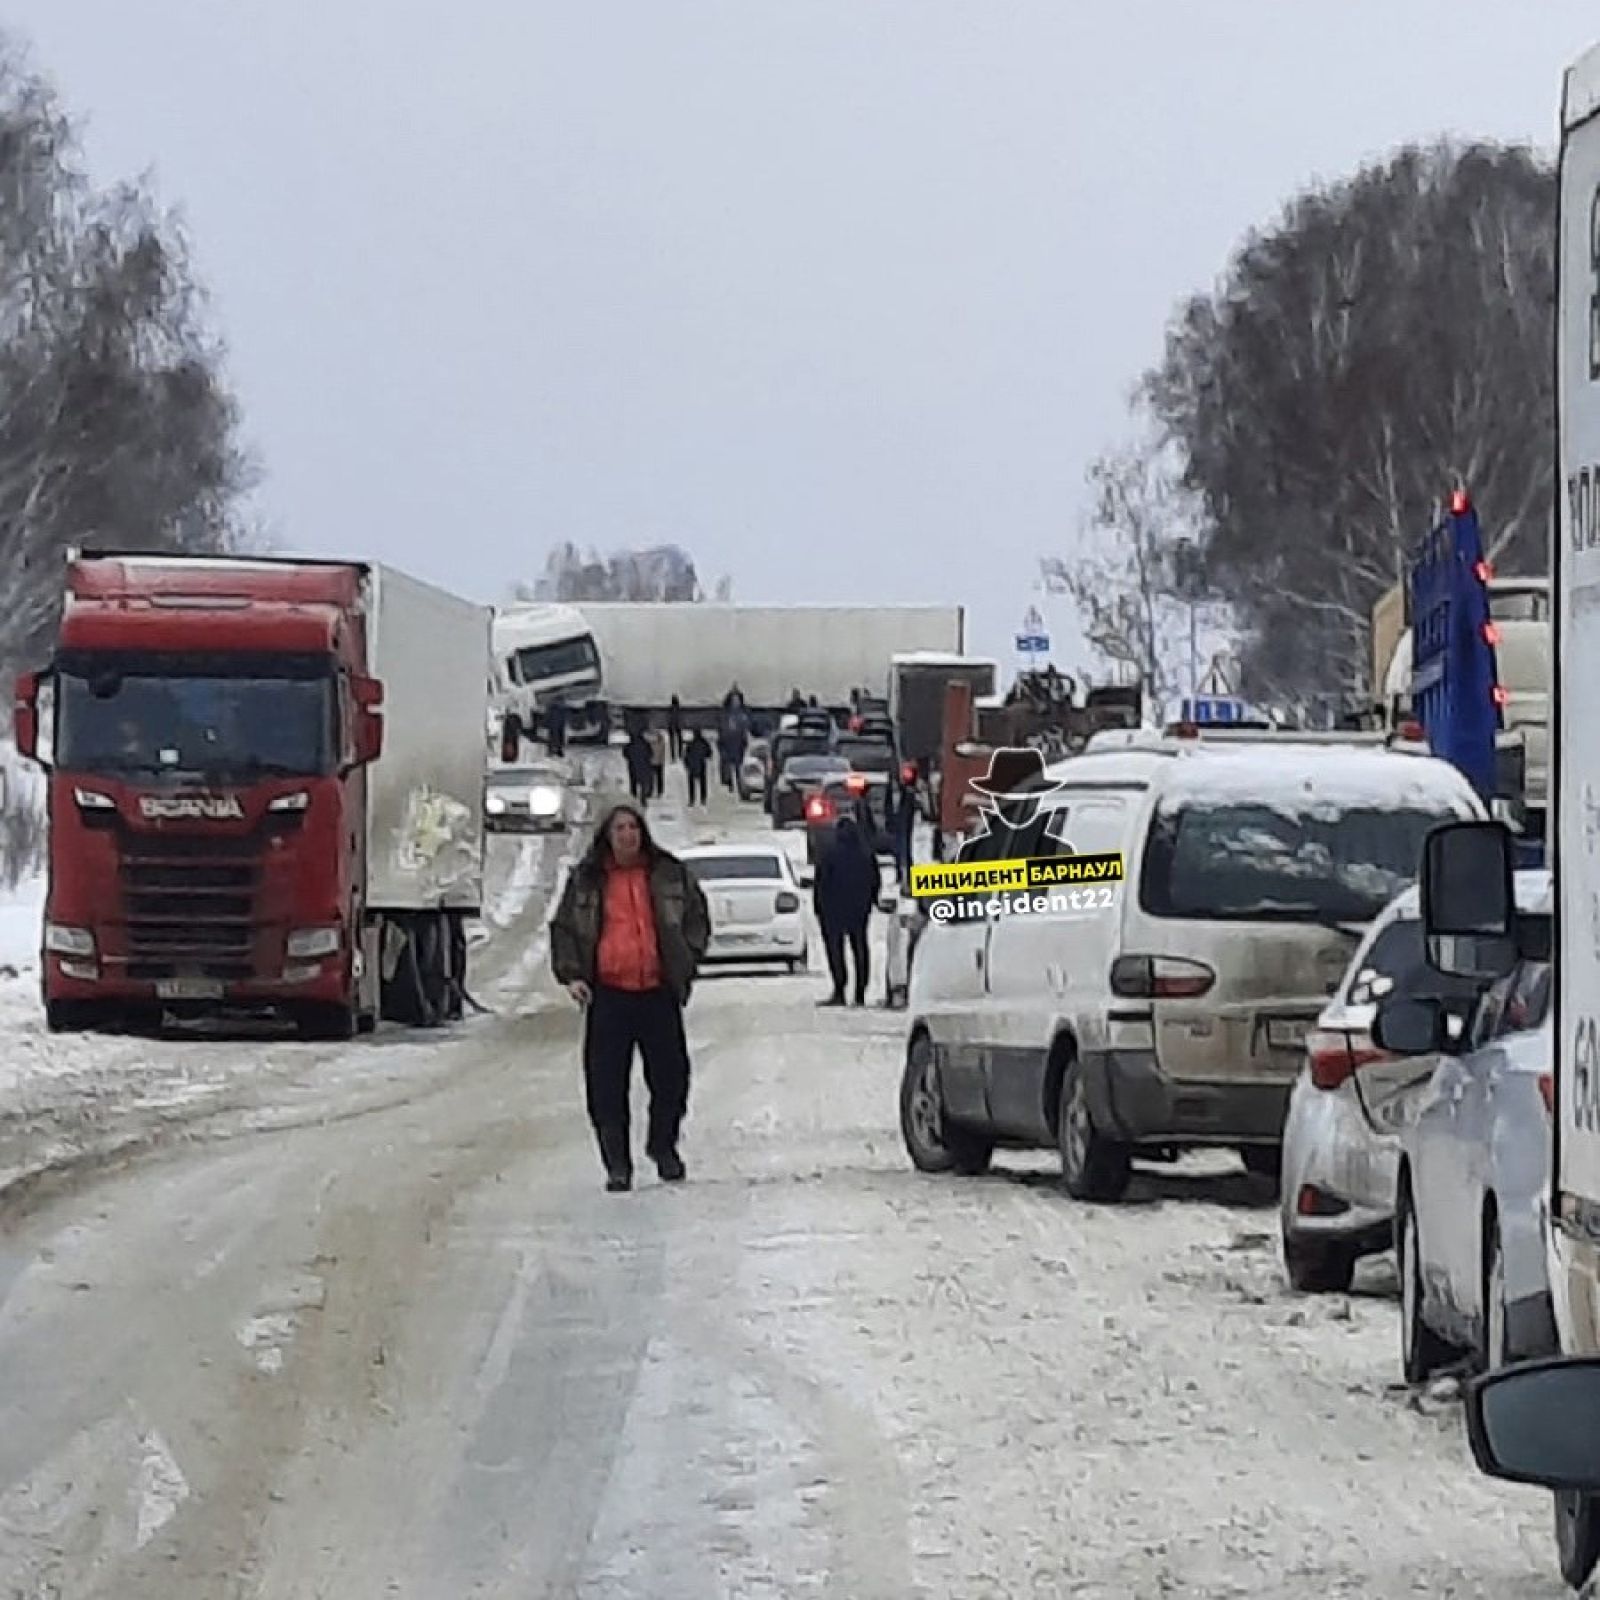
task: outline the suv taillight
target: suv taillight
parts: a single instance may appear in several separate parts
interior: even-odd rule
[[[1208,965],[1187,958],[1129,955],[1119,957],[1113,962],[1110,974],[1110,986],[1114,994],[1122,998],[1144,999],[1197,997],[1209,991],[1215,982],[1215,973]]]
[[[1323,1090],[1336,1090],[1362,1066],[1388,1059],[1386,1052],[1375,1048],[1364,1033],[1354,1035],[1342,1030],[1314,1030],[1307,1035],[1306,1046],[1309,1075],[1314,1086]]]
[[[827,800],[819,796],[815,796],[807,801],[805,809],[807,817],[815,820],[825,818],[832,808]]]

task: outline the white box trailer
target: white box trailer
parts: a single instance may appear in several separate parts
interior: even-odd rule
[[[476,916],[481,906],[484,856],[483,801],[486,766],[483,732],[489,701],[492,610],[448,593],[386,566],[368,567],[366,617],[368,671],[383,683],[383,752],[369,770],[366,822],[368,908],[380,913],[452,910]]]
[[[751,709],[781,709],[796,688],[827,706],[847,704],[853,688],[887,697],[893,656],[914,651],[962,652],[965,629],[964,607],[948,605],[748,605],[729,603],[611,603],[579,603],[599,650],[603,698],[613,708],[665,709],[674,693],[687,711],[717,708],[735,683]]]

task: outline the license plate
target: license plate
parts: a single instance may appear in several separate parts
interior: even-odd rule
[[[1309,1021],[1304,1019],[1278,1019],[1267,1021],[1266,1034],[1269,1046],[1278,1049],[1293,1050],[1303,1048],[1310,1026]]]
[[[156,988],[157,998],[171,1000],[209,1000],[222,999],[225,986],[218,980],[202,978],[176,978],[158,981]]]

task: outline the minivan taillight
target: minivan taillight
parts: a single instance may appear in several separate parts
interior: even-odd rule
[[[1547,1114],[1553,1117],[1555,1106],[1555,1088],[1553,1074],[1545,1071],[1538,1076],[1538,1086]]]
[[[1116,958],[1111,967],[1110,986],[1113,993],[1122,998],[1142,999],[1199,997],[1209,991],[1215,982],[1214,970],[1200,962],[1178,957],[1127,955]]]
[[[1365,1033],[1352,1034],[1342,1030],[1314,1030],[1307,1035],[1306,1046],[1309,1074],[1314,1087],[1325,1090],[1336,1090],[1361,1067],[1387,1059],[1387,1053],[1374,1047]]]

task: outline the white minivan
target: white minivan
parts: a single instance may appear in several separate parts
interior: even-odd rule
[[[1389,748],[1381,736],[1230,732],[1175,736],[1143,731],[1105,733],[1004,804],[1014,821],[1036,813],[1015,835],[998,827],[964,845],[962,861],[1121,852],[1126,876],[1111,894],[1079,895],[1084,907],[1037,914],[1008,910],[928,926],[911,972],[906,1066],[901,1087],[902,1128],[912,1162],[923,1171],[983,1172],[997,1148],[1059,1148],[1067,1192],[1084,1199],[1118,1200],[1126,1188],[1134,1153],[1167,1159],[1196,1146],[1236,1147],[1252,1171],[1276,1179],[1288,1092],[1303,1060],[1304,1042],[1369,923],[1416,874],[1424,835],[1442,820],[1483,818],[1485,810],[1467,781],[1444,760]]]

